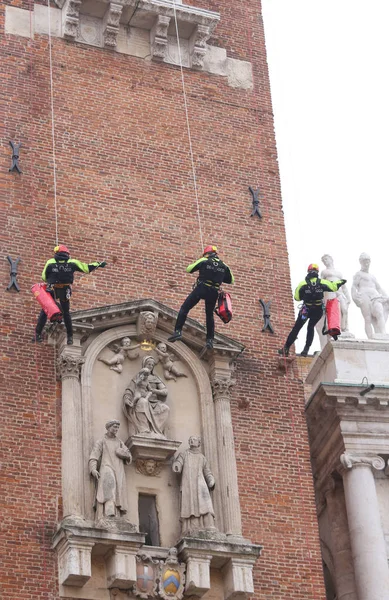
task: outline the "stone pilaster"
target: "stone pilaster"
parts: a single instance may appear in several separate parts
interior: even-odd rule
[[[80,371],[84,360],[81,356],[81,348],[76,346],[69,348],[65,347],[58,359],[59,374],[62,381],[62,481],[63,517],[83,517],[83,455],[82,432],[81,390],[80,381]]]
[[[151,52],[153,60],[159,61],[163,61],[165,59],[167,50],[167,34],[170,21],[170,17],[162,15],[157,15],[155,22],[150,32],[150,42]]]
[[[360,456],[344,453],[340,458],[344,489],[351,545],[354,563],[355,579],[358,599],[369,600],[378,600],[382,598],[389,598],[389,571],[384,537],[380,517],[374,477],[372,469],[383,470],[386,462],[379,456]]]
[[[104,46],[111,48],[115,48],[117,44],[117,39],[119,31],[119,25],[123,7],[122,5],[118,3],[111,2],[108,4],[108,8],[104,16],[103,21],[103,30]]]
[[[230,391],[235,382],[230,375],[221,376],[216,375],[211,381],[213,392],[215,410],[216,432],[219,467],[220,487],[221,495],[223,499],[223,518],[225,533],[229,535],[241,535],[241,517],[236,466],[236,462],[230,404]]]
[[[331,476],[324,491],[331,530],[332,553],[335,573],[335,582],[338,600],[358,600],[355,583],[355,578],[346,510],[342,483],[339,481],[335,482]]]

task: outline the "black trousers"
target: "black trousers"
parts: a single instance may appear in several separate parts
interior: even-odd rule
[[[304,317],[304,309],[301,309],[296,320],[295,324],[290,333],[287,339],[285,346],[290,347],[294,343],[298,336],[298,334],[303,326],[308,321],[307,337],[306,338],[305,348],[309,349],[313,341],[314,337],[315,326],[321,318],[323,314],[323,310],[322,305],[319,306],[305,307],[306,312]]]
[[[214,316],[213,312],[218,298],[218,291],[216,288],[208,286],[202,283],[199,283],[188,296],[180,308],[175,326],[175,330],[181,330],[186,320],[189,311],[203,299],[205,302],[206,326],[207,333],[205,337],[213,339],[215,327],[214,322]]]
[[[55,300],[59,303],[63,316],[64,323],[66,328],[67,336],[73,336],[73,330],[71,318],[70,313],[70,303],[69,299],[71,291],[69,293],[70,286],[62,288],[56,288],[53,290],[48,291],[53,298]],[[38,319],[36,327],[36,335],[41,335],[44,327],[47,321],[47,316],[45,312],[41,309]]]

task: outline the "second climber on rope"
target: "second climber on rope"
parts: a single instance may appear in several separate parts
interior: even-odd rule
[[[230,269],[218,256],[216,246],[209,245],[204,249],[203,256],[187,267],[186,272],[191,273],[199,271],[199,276],[192,291],[185,300],[180,309],[176,321],[174,334],[167,339],[172,342],[182,339],[182,329],[184,325],[189,311],[203,299],[205,303],[206,323],[206,344],[207,348],[213,348],[214,330],[215,330],[214,319],[214,310],[218,298],[219,288],[222,283],[232,284],[234,281],[234,277]]]
[[[310,264],[306,278],[300,282],[295,291],[294,298],[297,301],[302,301],[303,303],[300,309],[295,323],[288,337],[284,346],[278,353],[288,357],[290,348],[297,338],[300,331],[306,322],[308,322],[308,326],[305,346],[301,352],[301,356],[307,356],[314,337],[315,326],[321,318],[323,314],[324,306],[323,300],[324,296],[324,292],[336,292],[340,287],[346,283],[345,279],[334,281],[330,281],[319,278],[319,266],[316,264]]]
[[[42,273],[42,279],[47,285],[46,290],[60,305],[67,334],[67,345],[73,345],[73,330],[70,309],[71,285],[74,280],[74,272],[90,273],[99,267],[102,268],[106,266],[106,262],[100,262],[84,263],[78,260],[70,258],[70,251],[65,245],[61,244],[54,248],[54,258],[49,259],[46,263]],[[32,341],[42,342],[42,332],[47,320],[47,314],[41,309],[37,323],[34,336]]]

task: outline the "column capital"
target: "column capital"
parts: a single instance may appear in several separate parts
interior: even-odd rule
[[[224,399],[230,400],[230,396],[231,388],[236,384],[236,380],[228,376],[223,376],[219,377],[215,377],[211,380],[211,384],[213,393],[214,401]]]
[[[57,364],[59,372],[60,378],[62,380],[69,378],[79,379],[82,365],[85,361],[84,357],[76,356],[66,353],[62,353],[57,360]]]
[[[383,470],[385,467],[385,460],[381,457],[377,455],[367,456],[360,456],[352,454],[345,452],[340,457],[340,462],[342,467],[341,471],[349,471],[355,467],[368,467],[373,468],[376,470]]]

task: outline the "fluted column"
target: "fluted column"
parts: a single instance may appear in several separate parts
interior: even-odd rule
[[[76,346],[71,348],[65,347],[58,359],[59,372],[62,382],[62,485],[63,507],[63,517],[83,517],[83,453],[80,372],[84,360],[81,356],[81,348]]]
[[[343,487],[340,481],[336,482],[331,478],[324,491],[325,495],[331,531],[332,552],[335,575],[335,582],[338,600],[358,600],[357,596],[352,555]]]
[[[235,535],[241,535],[241,518],[235,455],[234,440],[230,407],[230,390],[235,382],[229,375],[222,377],[215,377],[211,382],[213,391],[215,410],[216,432],[218,455],[221,496],[223,500],[223,521],[226,534]]]
[[[340,456],[340,461],[343,468],[341,471],[343,479],[347,514],[351,545],[354,564],[355,580],[359,600],[382,600],[389,597],[389,573],[384,536],[380,519],[378,502],[374,477],[372,469],[382,470],[386,464],[380,456],[357,456],[345,453]]]

